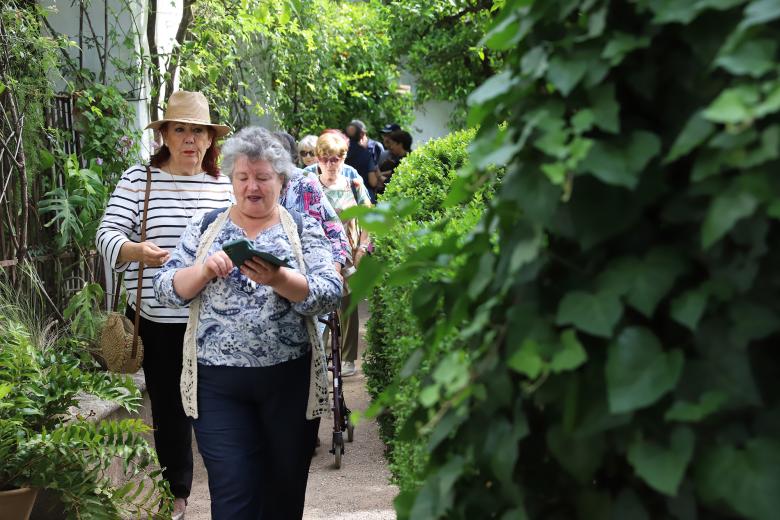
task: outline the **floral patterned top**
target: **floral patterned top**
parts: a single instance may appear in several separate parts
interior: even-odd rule
[[[331,243],[334,260],[344,266],[351,262],[351,251],[345,230],[336,212],[327,197],[323,197],[323,191],[317,179],[308,177],[303,170],[296,169],[289,182],[286,191],[280,196],[280,202],[286,209],[311,216],[321,224],[326,236]]]
[[[200,292],[201,304],[196,337],[198,363],[204,365],[246,367],[271,366],[301,357],[307,353],[310,347],[304,316],[319,315],[337,308],[342,292],[342,280],[334,269],[331,249],[319,223],[313,218],[303,215],[303,227],[301,238],[302,248],[306,263],[309,294],[302,302],[293,303],[279,295],[268,286],[254,284],[235,267],[227,277],[214,279]],[[160,302],[171,307],[186,306],[189,302],[178,295],[173,286],[173,278],[177,270],[193,265],[201,233],[202,214],[192,219],[171,257],[154,277],[155,295]],[[252,241],[255,248],[285,259],[297,271],[298,266],[287,236],[280,223],[263,231]],[[240,238],[247,238],[243,230],[229,219],[218,233],[209,251],[209,256],[220,250],[224,242]]]
[[[369,194],[362,179],[354,168],[344,165],[336,183],[329,187],[319,184],[338,215],[347,209],[356,205],[372,206]],[[349,221],[343,222],[352,251],[356,251],[360,242],[360,229],[356,219],[350,219]],[[317,165],[315,164],[306,168],[307,176],[319,180]]]

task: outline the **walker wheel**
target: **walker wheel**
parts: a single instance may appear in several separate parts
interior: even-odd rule
[[[334,436],[334,444],[335,466],[336,469],[341,469],[341,464],[342,456],[344,452],[344,444],[343,439],[340,433]]]
[[[349,442],[353,442],[354,436],[354,426],[348,416],[347,421],[347,441]]]

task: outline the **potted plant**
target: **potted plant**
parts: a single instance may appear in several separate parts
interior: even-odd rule
[[[111,518],[157,515],[161,518],[170,517],[172,497],[157,465],[156,455],[144,436],[151,429],[139,419],[91,421],[71,413],[80,395],[88,394],[117,403],[129,412],[135,412],[143,401],[131,378],[90,369],[73,349],[75,340],[55,332],[53,327],[41,327],[41,321],[12,302],[10,288],[0,279],[0,511],[7,513],[10,506],[2,502],[3,498],[17,499],[25,494],[24,488],[52,490],[58,495],[69,518]],[[111,476],[110,467],[118,462],[122,476],[118,483]],[[31,506],[19,512],[19,519],[26,519]]]

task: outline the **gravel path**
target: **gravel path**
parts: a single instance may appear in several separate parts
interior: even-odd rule
[[[329,453],[332,425],[332,420],[322,420],[319,435],[322,442],[312,461],[308,484],[304,520],[395,520],[392,502],[398,491],[397,487],[389,484],[390,474],[383,454],[384,446],[378,435],[378,428],[375,421],[363,421],[355,429],[354,443],[347,443],[340,471],[334,468],[334,456]],[[362,372],[361,359],[365,344],[363,339],[368,312],[365,302],[360,306],[361,326],[361,340],[359,345],[358,374],[344,379],[345,399],[350,410],[365,410],[370,402],[365,386],[365,379]],[[210,520],[210,502],[206,471],[195,446],[195,460],[194,481],[186,516],[187,520]]]

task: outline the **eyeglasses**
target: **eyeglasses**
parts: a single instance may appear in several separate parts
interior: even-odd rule
[[[315,152],[314,151],[302,150],[304,151],[300,151],[300,155],[303,157],[313,157],[315,156]]]
[[[324,157],[320,156],[319,158],[318,156],[318,162],[322,163],[335,165],[336,164],[341,160],[344,158],[340,156]]]

